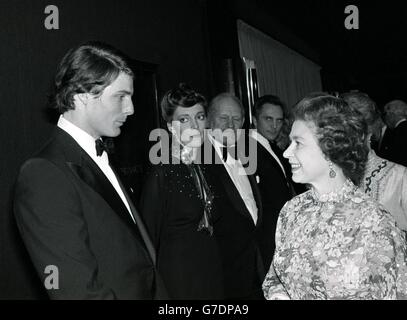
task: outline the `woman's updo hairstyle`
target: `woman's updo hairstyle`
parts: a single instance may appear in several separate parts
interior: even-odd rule
[[[179,107],[187,108],[192,107],[197,104],[202,105],[206,113],[207,105],[207,101],[204,96],[194,90],[185,83],[180,83],[177,88],[167,91],[164,95],[161,101],[161,105],[162,117],[167,123],[172,122],[174,111]]]
[[[306,97],[296,104],[292,111],[293,121],[300,120],[310,124],[310,128],[314,130],[320,147],[326,157],[342,169],[345,177],[350,178],[355,185],[359,185],[365,169],[368,155],[368,149],[365,142],[367,134],[367,125],[362,115],[355,109],[349,106],[343,99],[322,93],[317,95],[314,94]]]

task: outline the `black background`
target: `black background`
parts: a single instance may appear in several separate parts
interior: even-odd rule
[[[46,116],[45,110],[47,97],[58,62],[69,48],[87,40],[100,40],[116,46],[133,59],[157,65],[157,84],[158,96],[181,81],[185,81],[210,98],[221,90],[222,68],[222,59],[239,57],[235,19],[241,19],[316,62],[322,67],[321,72],[324,90],[342,92],[353,88],[365,91],[377,101],[380,107],[391,99],[399,98],[406,99],[407,91],[407,50],[406,37],[407,11],[401,1],[332,1],[214,0],[122,0],[118,1],[94,0],[0,0],[0,210],[0,299],[34,299],[43,297],[24,250],[17,235],[11,213],[11,200],[13,184],[19,168],[23,161],[42,145],[52,130],[53,125]],[[349,3],[359,7],[360,30],[348,30],[344,28],[345,8]],[[51,3],[59,8],[59,30],[46,30],[44,26],[44,8]],[[136,106],[135,117],[148,116],[142,106]]]

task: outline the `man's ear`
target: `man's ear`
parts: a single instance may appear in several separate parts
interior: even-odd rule
[[[256,129],[257,129],[257,121],[256,117],[253,117],[252,121],[253,119],[253,124]]]
[[[83,107],[87,105],[88,103],[89,98],[89,94],[85,93],[78,93],[73,96],[74,103],[76,107]]]

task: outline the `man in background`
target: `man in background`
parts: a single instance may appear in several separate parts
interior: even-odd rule
[[[294,193],[291,178],[291,171],[287,160],[282,156],[282,152],[274,143],[282,128],[284,120],[284,106],[281,100],[277,96],[271,95],[266,95],[259,98],[254,105],[254,113],[253,124],[257,130],[252,130],[249,137],[256,141],[257,149],[257,159],[249,159],[252,161],[257,161],[257,169],[255,175],[261,195],[263,211],[262,225],[258,229],[257,235],[265,269],[268,271],[274,254],[275,244],[275,231],[279,213],[284,204],[293,197]]]
[[[254,176],[247,173],[239,157],[239,150],[236,151],[236,144],[239,137],[238,130],[242,128],[245,118],[243,107],[239,99],[228,93],[222,93],[213,98],[208,108],[208,122],[213,134],[208,137],[211,144],[213,153],[216,159],[213,163],[203,165],[208,177],[208,183],[212,186],[215,197],[213,207],[214,233],[219,243],[223,264],[225,295],[227,299],[264,299],[261,287],[264,276],[264,272],[256,238],[256,231],[261,222],[262,213],[260,196],[257,187]]]
[[[380,154],[382,157],[407,167],[407,105],[404,101],[398,100],[393,100],[385,105],[384,110],[384,119],[390,131],[386,129],[386,134],[382,143]],[[388,133],[390,137],[385,137]]]

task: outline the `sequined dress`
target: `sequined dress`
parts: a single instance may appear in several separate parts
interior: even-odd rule
[[[198,227],[204,211],[202,203],[198,196],[196,186],[187,165],[181,164],[162,164],[154,167],[143,189],[140,205],[140,210],[148,230],[157,249],[157,266],[171,299],[220,299],[224,298],[223,287],[222,264],[215,235],[210,236],[205,231],[198,231]]]
[[[403,233],[396,225],[393,217],[381,206],[358,189],[348,180],[339,192],[320,196],[312,189],[290,200],[281,210],[276,233],[276,249],[272,265],[263,283],[263,292],[267,299],[289,298],[294,299],[407,299],[407,272],[406,259],[407,251]]]

